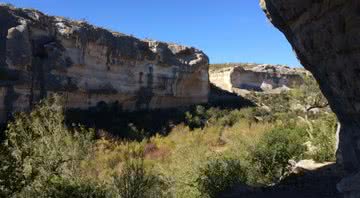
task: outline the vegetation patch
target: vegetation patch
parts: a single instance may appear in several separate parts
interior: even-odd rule
[[[118,121],[123,119],[123,125],[134,130],[125,132],[128,135],[123,138],[95,134],[107,133],[105,127],[92,129],[78,124],[73,124],[66,120],[60,96],[53,96],[42,102],[30,113],[20,113],[7,125],[4,140],[0,146],[0,197],[118,197],[123,198],[142,197],[216,197],[237,185],[264,186],[276,184],[288,176],[289,170],[289,160],[313,159],[319,162],[334,160],[335,144],[335,135],[337,121],[313,80],[309,79],[308,83],[297,89],[279,94],[274,97],[254,93],[250,96],[257,106],[244,108],[223,108],[219,106],[201,105],[188,109],[179,110],[177,116],[183,118],[172,123],[165,134],[160,128],[147,131],[142,122],[156,122],[149,114],[139,114],[129,115],[118,113],[117,107],[105,105],[91,110],[87,118],[92,117],[91,111],[98,113],[105,119],[112,116],[111,127],[120,134],[125,134]],[[120,116],[134,116],[133,122]],[[110,122],[104,120],[104,126]],[[164,121],[168,123],[171,119]]]

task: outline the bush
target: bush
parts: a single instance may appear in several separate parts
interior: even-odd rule
[[[16,160],[11,154],[11,152],[8,147],[7,148],[5,144],[0,144],[0,197],[10,197],[21,190],[22,189],[24,184],[23,185],[24,178],[22,174],[21,164],[20,164]]]
[[[335,161],[336,139],[337,120],[334,114],[330,114],[321,117],[313,123],[313,138],[310,143],[314,146],[315,150],[311,153],[310,157],[316,161],[319,162],[324,162]]]
[[[58,180],[51,181],[46,185],[46,189],[38,193],[30,194],[28,194],[28,197],[32,197],[47,198],[51,197],[58,198],[100,198],[113,197],[108,193],[104,187],[99,186],[89,181],[72,181],[61,179],[56,179]]]
[[[250,122],[254,121],[255,113],[255,108],[247,108],[239,110],[237,109],[231,110],[227,109],[213,108],[215,107],[208,108],[198,105],[193,111],[189,111],[185,113],[185,123],[189,128],[193,130],[199,128],[204,129],[205,126],[214,126],[231,127],[242,119],[248,120]]]
[[[198,128],[202,128],[205,126],[206,122],[209,118],[205,107],[200,105],[199,105],[197,106],[196,106],[194,111],[192,112],[186,112],[185,115],[185,123],[192,129]]]
[[[114,177],[115,187],[117,188],[117,192],[121,198],[136,198],[140,197],[143,198],[147,198],[166,197],[167,187],[166,182],[158,175],[154,173],[150,170],[147,170],[144,161],[144,154],[143,150],[138,150],[131,147],[125,155],[124,163],[120,175],[115,175]]]
[[[11,164],[17,167],[8,166],[2,162],[0,169],[11,171],[4,177],[12,179],[8,181],[16,181],[18,187],[20,184],[22,189],[15,189],[22,193],[41,191],[45,188],[47,183],[54,177],[76,177],[81,159],[86,158],[88,152],[94,135],[93,131],[88,131],[81,127],[75,130],[71,130],[66,127],[64,123],[64,115],[61,101],[59,96],[54,96],[44,101],[40,105],[36,106],[31,113],[21,113],[15,116],[15,120],[8,124],[6,132],[6,143],[3,152],[7,149],[9,154],[7,159],[12,160]],[[8,189],[4,191],[14,191],[14,189]],[[15,174],[18,178],[12,178]]]
[[[277,182],[286,172],[289,160],[291,159],[298,160],[303,156],[306,151],[306,147],[304,144],[306,141],[306,130],[302,128],[294,127],[289,127],[287,128],[276,128],[265,134],[255,146],[252,150],[250,154],[252,163],[254,164],[260,175],[258,175],[260,182],[270,183]]]
[[[174,198],[175,197],[200,197],[200,193],[196,185],[196,181],[198,177],[199,173],[199,169],[206,161],[209,155],[209,151],[207,146],[202,141],[203,136],[204,138],[205,133],[194,133],[190,132],[184,133],[184,129],[181,129],[177,135],[173,134],[172,140],[173,147],[168,159],[156,164],[156,169],[158,170],[168,178],[170,178],[170,184],[171,182],[170,190]]]
[[[228,158],[223,159],[213,159],[209,160],[206,165],[200,168],[200,175],[196,182],[197,182],[198,188],[201,193],[202,197],[206,197],[213,198],[218,197],[220,193],[230,189],[237,184],[244,183],[246,182],[246,175],[242,168],[239,160]]]
[[[318,134],[316,139],[314,139],[312,143],[313,143],[314,147],[316,148],[314,153],[311,156],[311,158],[318,162],[324,162],[335,161],[335,150],[336,140],[335,136],[330,135],[325,133],[321,133],[319,134]]]

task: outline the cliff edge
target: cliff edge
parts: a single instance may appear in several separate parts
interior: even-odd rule
[[[41,99],[52,93],[58,93],[64,96],[66,108],[86,108],[93,106],[102,101],[107,103],[118,102],[124,110],[132,111],[142,109],[169,108],[207,102],[209,89],[208,68],[208,57],[201,51],[194,48],[156,41],[143,40],[90,25],[82,21],[74,21],[59,17],[48,16],[38,11],[29,9],[20,9],[0,4],[0,118],[3,119],[13,112],[27,110]]]

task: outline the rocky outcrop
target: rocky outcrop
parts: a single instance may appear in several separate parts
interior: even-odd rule
[[[360,172],[360,77],[360,58],[359,53],[360,39],[360,1],[354,0],[260,0],[261,4],[266,14],[274,25],[283,32],[291,44],[301,62],[305,68],[312,72],[319,83],[324,94],[328,99],[333,111],[336,113],[341,124],[339,139],[339,150],[341,154],[341,162],[350,175],[355,175]],[[350,176],[339,185],[339,190],[345,193],[346,197],[359,197],[360,193],[359,185],[360,181],[359,176]]]
[[[73,21],[60,17],[48,16],[38,11],[26,9],[17,9],[0,4],[0,109],[1,119],[11,112],[28,109],[40,99],[54,92],[63,94],[68,108],[87,108],[95,105],[101,101],[109,103],[118,102],[124,110],[150,109],[175,107],[207,102],[209,89],[208,70],[208,58],[204,53],[194,48],[154,41],[143,40],[90,25],[81,21]]]
[[[264,65],[240,65],[242,64],[228,67],[210,69],[209,76],[210,74],[210,82],[216,86],[224,90],[231,92],[237,93],[242,95],[246,95],[250,91],[255,91],[271,93],[275,93],[292,88],[297,87],[304,83],[303,75],[307,75],[305,70],[298,68],[292,68],[285,66],[262,64]]]

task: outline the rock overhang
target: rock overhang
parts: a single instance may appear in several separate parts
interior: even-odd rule
[[[91,25],[83,21],[75,21],[60,17],[49,16],[39,11],[31,9],[20,9],[5,5],[0,5],[0,73],[0,103],[4,102],[0,106],[3,116],[15,111],[27,109],[40,99],[54,92],[66,95],[66,106],[70,108],[74,107],[87,108],[101,101],[110,102],[119,102],[125,110],[177,107],[207,102],[209,89],[208,70],[209,58],[202,51],[195,48],[151,40],[143,40],[127,35]]]

